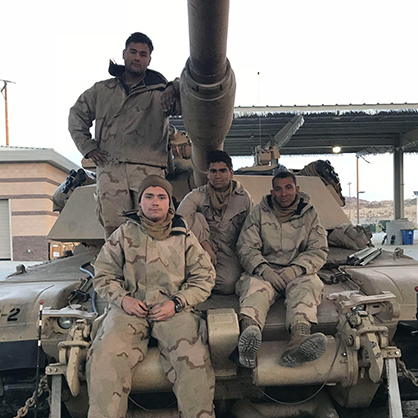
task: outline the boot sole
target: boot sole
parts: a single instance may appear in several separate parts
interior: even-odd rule
[[[239,363],[242,367],[254,369],[256,365],[256,354],[261,345],[262,338],[261,331],[257,325],[251,325],[244,330],[241,335],[238,342]]]
[[[312,335],[304,341],[297,347],[288,350],[284,352],[279,361],[279,364],[284,367],[297,367],[306,362],[314,361],[318,359],[325,353],[327,345],[327,340],[324,334],[320,333],[317,333]]]

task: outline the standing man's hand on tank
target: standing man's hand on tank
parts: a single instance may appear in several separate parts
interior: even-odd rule
[[[175,315],[175,306],[174,301],[170,300],[165,302],[161,303],[155,305],[150,309],[148,318],[153,321],[162,321],[167,319]]]
[[[101,150],[97,148],[97,149],[94,150],[89,152],[86,157],[90,159],[94,162],[96,166],[102,166],[102,167],[108,162],[107,158],[110,154],[105,151]]]
[[[173,86],[174,85],[169,85],[163,92],[161,95],[161,105],[164,112],[168,115],[172,113],[172,108],[174,103],[175,97],[175,90]]]
[[[147,306],[141,301],[137,299],[133,298],[129,296],[124,296],[122,300],[122,307],[125,312],[130,315],[134,315],[140,318],[144,318],[148,316],[149,311]]]

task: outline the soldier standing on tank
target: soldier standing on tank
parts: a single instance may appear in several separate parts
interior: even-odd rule
[[[106,238],[124,221],[119,212],[138,208],[138,186],[147,175],[154,174],[164,177],[168,154],[168,135],[169,129],[168,116],[181,113],[179,99],[178,79],[170,83],[158,72],[148,69],[153,49],[152,41],[144,34],[137,32],[128,37],[123,54],[124,66],[110,62],[109,71],[113,78],[98,82],[82,94],[70,110],[69,121],[69,130],[76,145],[82,155],[92,160],[97,165],[97,201],[99,218],[104,226]],[[89,132],[95,120],[95,138]]]
[[[327,339],[322,333],[311,334],[311,324],[317,323],[317,307],[321,302],[324,288],[323,283],[316,274],[325,263],[328,251],[326,230],[320,224],[316,211],[310,203],[307,195],[299,191],[295,176],[290,171],[282,170],[273,177],[271,194],[264,197],[247,218],[237,243],[238,253],[245,271],[237,284],[237,293],[240,298],[240,323],[241,333],[238,344],[239,362],[243,367],[252,368],[256,367],[256,353],[261,343],[261,335],[269,308],[279,296],[284,296],[286,309],[286,326],[290,331],[291,338],[287,348],[278,362],[284,367],[296,367],[307,361],[315,361],[326,351]]]
[[[207,337],[205,320],[193,312],[193,307],[202,302],[210,295],[215,279],[215,271],[209,257],[179,215],[175,215],[170,206],[172,191],[170,183],[156,175],[150,175],[139,185],[140,210],[126,213],[127,221],[113,233],[102,248],[95,264],[94,287],[98,294],[109,302],[109,309],[94,324],[93,342],[87,358],[87,376],[89,395],[89,418],[120,418],[126,415],[134,368],[146,357],[150,335],[157,339],[160,353],[160,361],[177,397],[179,411],[183,418],[215,418],[213,402],[215,380],[206,341]]]
[[[216,279],[214,293],[231,294],[235,293],[235,286],[243,270],[236,252],[236,243],[243,224],[253,205],[253,201],[250,195],[240,183],[233,179],[232,159],[225,151],[214,151],[208,155],[207,163],[208,167],[207,175],[208,184],[195,189],[187,195],[181,202],[177,212],[183,216],[203,247],[210,255],[216,270]]]

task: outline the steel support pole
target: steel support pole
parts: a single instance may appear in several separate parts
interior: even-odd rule
[[[356,156],[356,176],[357,194],[356,202],[357,216],[357,224],[361,223],[360,222],[359,207],[359,158],[360,157]]]
[[[50,418],[61,418],[61,403],[62,381],[62,375],[53,375],[52,378],[51,400],[50,409]]]
[[[403,151],[401,148],[401,139],[399,136],[395,141],[394,154],[393,152],[394,174],[394,220],[400,219],[404,217],[404,184]]]
[[[386,367],[386,372],[388,383],[388,394],[389,414],[389,418],[402,418],[403,414],[402,413],[401,400],[398,381],[397,373],[396,360],[395,358],[385,359]]]
[[[351,199],[351,186],[352,182],[350,182],[352,181],[348,182],[349,192],[349,197],[347,205],[348,206],[349,214],[349,219],[350,223],[352,222],[351,215],[351,208],[352,204]]]
[[[6,82],[4,90],[5,104],[5,114],[6,132],[6,146],[9,146],[9,137],[8,118],[8,111],[7,92],[7,84]]]

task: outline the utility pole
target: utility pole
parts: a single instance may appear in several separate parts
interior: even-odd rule
[[[9,146],[9,137],[8,118],[8,110],[7,91],[7,85],[8,83],[12,83],[15,84],[15,82],[7,80],[4,80],[0,79],[0,81],[3,81],[4,85],[2,89],[1,88],[1,93],[2,93],[5,100],[5,116],[6,136],[6,146]]]

